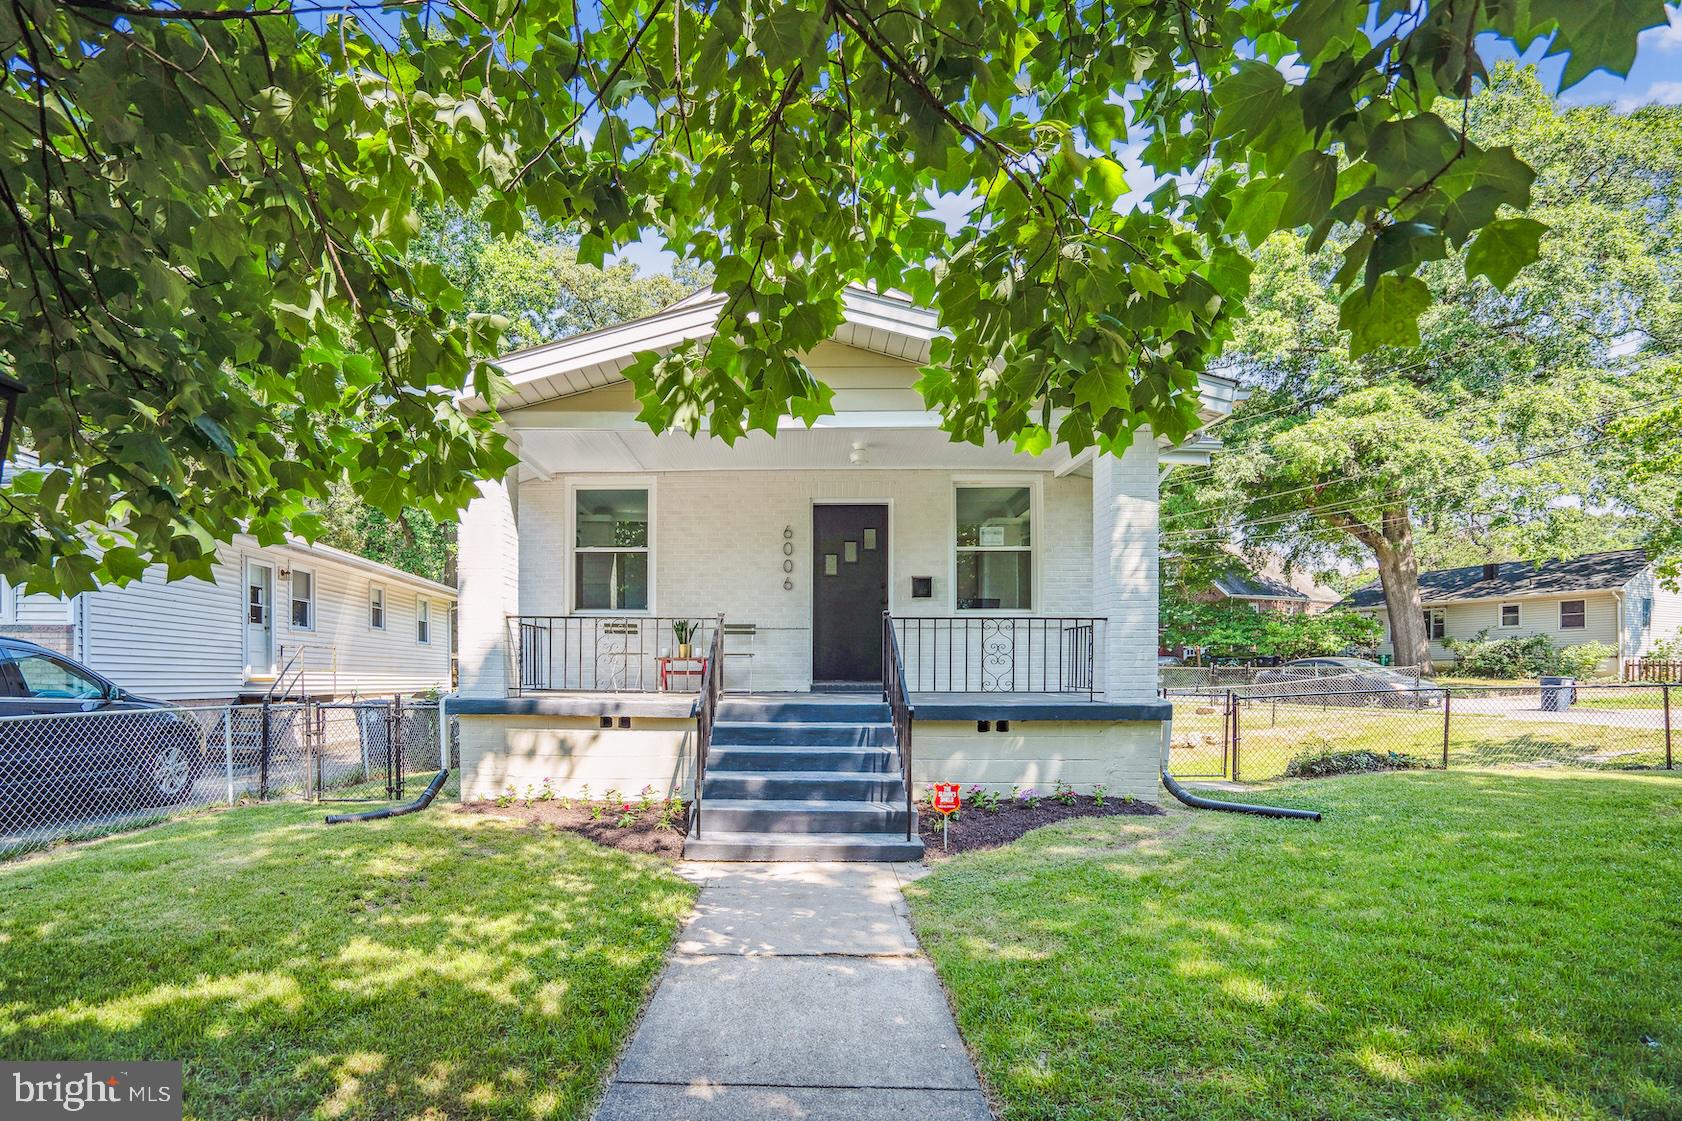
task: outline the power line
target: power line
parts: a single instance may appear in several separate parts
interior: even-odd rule
[[[1239,509],[1251,503],[1247,501],[1219,502],[1169,514],[1163,522],[1177,522],[1199,515]],[[1661,398],[1603,414],[1592,419],[1590,423],[1600,423],[1610,418],[1654,404],[1661,404],[1669,399]],[[1434,413],[1422,414],[1422,419],[1433,420],[1441,419],[1450,413],[1474,404],[1476,400],[1457,402]],[[1310,484],[1267,495],[1270,500],[1315,489],[1324,484]],[[1345,482],[1381,473],[1375,469],[1346,476],[1339,482]],[[1666,354],[1654,357],[1661,361],[1672,355]]]
[[[1159,534],[1159,540],[1165,542],[1191,542],[1228,537],[1233,530],[1287,522],[1302,517],[1314,517],[1348,512],[1372,502],[1371,498],[1359,498],[1310,509],[1305,509],[1260,518],[1240,520],[1227,527],[1212,527]],[[1612,438],[1609,433],[1593,438],[1524,456],[1492,466],[1491,470],[1501,470],[1539,461],[1606,442]],[[1603,414],[1596,418],[1595,423],[1682,399],[1682,392],[1657,398]],[[1401,491],[1395,497],[1400,498],[1432,497],[1450,493],[1453,488],[1443,488],[1433,491]],[[1273,498],[1313,489],[1315,484],[1267,496]],[[1378,472],[1371,471],[1345,477],[1344,481],[1369,476]]]

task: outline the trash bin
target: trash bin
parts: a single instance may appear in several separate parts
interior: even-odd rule
[[[1387,667],[1391,665],[1393,660],[1392,654],[1386,653],[1378,653],[1377,658],[1378,664]]]
[[[1548,712],[1563,712],[1573,704],[1575,699],[1574,678],[1559,676],[1545,676],[1540,679],[1541,689],[1541,710]]]

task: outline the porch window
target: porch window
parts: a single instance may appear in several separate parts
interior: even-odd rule
[[[1030,610],[1032,606],[1033,538],[1031,524],[1031,492],[1029,487],[961,486],[956,491],[957,528],[956,605],[959,610]]]
[[[577,610],[618,611],[645,611],[648,607],[649,575],[649,492],[645,489],[582,489],[575,492],[574,604]]]
[[[1586,600],[1566,600],[1560,602],[1560,629],[1584,629],[1586,625]]]

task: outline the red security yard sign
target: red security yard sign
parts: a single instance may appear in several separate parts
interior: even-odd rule
[[[932,807],[942,815],[943,835],[943,851],[948,848],[948,835],[951,815],[958,811],[961,804],[960,785],[956,783],[934,783],[932,789]]]

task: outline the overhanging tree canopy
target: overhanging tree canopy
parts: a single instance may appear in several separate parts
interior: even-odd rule
[[[951,332],[921,384],[957,437],[1116,447],[1142,425],[1178,437],[1195,422],[1196,375],[1224,341],[1248,286],[1250,245],[1278,228],[1355,224],[1340,315],[1357,351],[1412,343],[1430,295],[1416,268],[1459,246],[1499,285],[1535,256],[1537,228],[1524,217],[1532,172],[1508,147],[1481,145],[1431,106],[1480,82],[1483,33],[1568,54],[1567,85],[1598,67],[1628,70],[1640,28],[1664,22],[1663,0],[1584,5],[1573,0],[1270,0],[1152,4],[834,0],[827,3],[657,0],[582,6],[559,0],[470,0],[293,8],[217,0],[149,5],[119,0],[19,0],[0,9],[8,66],[0,102],[0,266],[8,276],[0,349],[28,386],[22,436],[56,469],[7,480],[4,574],[68,591],[165,561],[172,576],[207,572],[210,551],[243,525],[264,539],[314,528],[305,502],[342,476],[389,513],[409,497],[444,513],[510,462],[486,415],[465,419],[449,407],[449,387],[494,394],[498,322],[450,320],[460,295],[440,272],[405,253],[424,205],[489,196],[492,228],[514,234],[528,214],[578,228],[587,263],[653,227],[683,256],[711,268],[727,299],[714,340],[646,360],[631,371],[650,423],[735,435],[826,411],[829,395],[796,357],[838,325],[846,281],[894,286],[935,307]],[[930,191],[963,196],[974,208],[956,233],[923,213]],[[1127,144],[1160,183],[1133,206],[1121,158]]]

